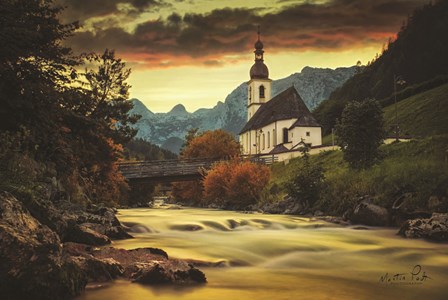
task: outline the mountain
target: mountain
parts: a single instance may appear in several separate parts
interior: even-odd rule
[[[134,107],[130,114],[138,114],[142,117],[135,126],[138,130],[137,138],[141,138],[171,151],[178,152],[183,143],[184,138],[188,130],[192,128],[198,128],[202,131],[219,129],[223,129],[237,135],[247,120],[247,83],[242,83],[227,96],[224,102],[219,101],[216,106],[210,109],[200,109],[192,113],[187,112],[182,104],[177,105],[167,113],[153,113],[137,99],[132,99]],[[322,101],[328,98],[332,92],[355,74],[356,67],[330,69],[305,67],[300,73],[293,74],[285,78],[273,81],[272,88],[272,97],[293,85],[302,97],[308,107],[312,110]]]
[[[315,115],[324,128],[324,133],[329,133],[334,126],[336,119],[340,117],[347,102],[355,100],[361,101],[365,99],[372,98],[379,100],[384,107],[394,102],[394,81],[404,83],[404,85],[396,85],[397,91],[403,90],[400,100],[448,82],[448,0],[428,4],[416,10],[403,25],[395,40],[391,39],[381,55],[376,58],[357,74],[351,78],[342,86],[334,91],[327,101],[322,102],[315,111]]]

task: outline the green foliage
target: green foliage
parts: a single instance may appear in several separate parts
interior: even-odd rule
[[[314,206],[315,202],[319,200],[321,190],[323,186],[324,176],[324,170],[320,165],[311,163],[308,152],[310,152],[308,148],[305,144],[302,148],[302,152],[303,154],[301,158],[303,162],[302,167],[296,170],[296,174],[292,177],[294,178],[286,184],[286,190],[290,196],[297,200],[304,208],[309,208]]]
[[[149,142],[139,138],[133,139],[124,145],[124,158],[127,160],[135,160],[139,161],[143,160],[147,161],[154,160],[161,160],[176,159],[177,155],[167,150],[161,148]]]
[[[398,119],[400,130],[400,135],[410,135],[414,137],[425,137],[438,134],[448,134],[448,84],[446,84],[441,86],[420,94],[411,97],[397,103]],[[394,127],[395,121],[395,105],[390,105],[384,109],[385,128],[390,129]]]
[[[409,142],[396,143],[380,146],[384,159],[376,165],[366,170],[358,170],[350,168],[347,162],[344,162],[342,151],[329,151],[316,155],[310,156],[310,164],[320,164],[324,170],[325,181],[321,191],[319,200],[315,204],[314,209],[319,209],[329,214],[340,215],[352,208],[361,196],[371,195],[378,205],[390,208],[395,200],[406,194],[412,194],[410,208],[428,210],[428,197],[435,196],[448,201],[448,189],[447,185],[448,179],[448,135],[441,135]],[[295,158],[286,165],[279,163],[272,166],[272,178],[269,186],[275,185],[284,188],[298,170],[303,167],[303,159]]]
[[[379,147],[382,143],[385,136],[383,125],[383,119],[381,107],[377,101],[373,100],[367,100],[362,102],[352,102],[347,105],[342,114],[342,119],[336,124],[336,131],[338,138],[338,144],[341,148],[344,154],[344,158],[352,168],[360,169],[369,167],[375,163],[379,157]]]
[[[415,11],[403,26],[398,34],[397,39],[389,42],[383,53],[360,72],[347,81],[344,85],[333,92],[328,100],[322,102],[314,113],[318,120],[324,127],[324,134],[330,133],[336,121],[341,115],[343,107],[350,100],[362,101],[367,98],[384,99],[384,105],[388,105],[393,97],[394,85],[394,75],[400,75],[411,89],[403,92],[403,98],[411,95],[408,93],[417,93],[436,86],[432,84],[441,84],[445,83],[448,67],[448,34],[448,1],[438,1],[434,4],[429,4]],[[435,80],[438,76],[441,80]]]

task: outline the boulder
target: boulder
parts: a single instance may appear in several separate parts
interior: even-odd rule
[[[3,299],[65,299],[79,294],[84,288],[87,282],[86,276],[75,262],[68,256],[63,256],[60,240],[57,234],[48,227],[43,225],[30,214],[16,198],[4,191],[0,196],[0,239],[1,243],[0,252],[0,294]]]
[[[110,281],[119,277],[123,275],[124,271],[123,267],[118,262],[111,258],[98,259],[92,256],[77,256],[71,258],[86,275],[89,282],[105,282]]]
[[[373,204],[368,201],[364,200],[356,206],[353,212],[350,217],[350,221],[354,224],[362,224],[370,226],[388,226],[390,223],[390,216],[386,208]]]
[[[96,246],[100,246],[110,244],[111,240],[107,236],[102,234],[83,225],[74,225],[69,231],[64,238],[64,242],[72,242],[90,245]]]
[[[112,279],[118,276],[122,276],[135,282],[147,284],[176,284],[205,283],[206,279],[204,273],[195,267],[193,263],[183,260],[169,259],[165,251],[157,248],[141,248],[129,250],[113,248],[114,247],[94,248],[86,245],[71,243],[65,243],[64,250],[68,255],[77,256],[76,261],[81,268],[87,272],[89,281],[108,280]],[[213,264],[209,263],[209,266],[218,266],[218,264]],[[207,263],[203,261],[203,266]]]
[[[296,215],[301,213],[303,209],[302,205],[297,201],[291,197],[290,196],[286,196],[281,200],[277,202],[269,203],[268,203],[260,207],[261,211],[265,213],[278,214],[283,214]]]
[[[184,261],[178,260],[169,260],[171,261],[166,261],[146,263],[139,263],[128,266],[130,277],[134,282],[153,285],[154,284],[171,284],[175,283],[178,284],[207,283],[206,278],[203,272]]]
[[[429,218],[408,220],[403,224],[398,233],[398,234],[407,238],[425,238],[429,240],[440,242],[448,242],[448,214],[435,213]]]

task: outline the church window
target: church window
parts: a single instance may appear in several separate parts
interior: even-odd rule
[[[273,138],[272,143],[275,148],[276,144],[276,138],[275,133],[276,135],[275,130],[276,129],[273,129],[272,140]]]
[[[310,132],[306,132],[306,136],[309,137],[310,136]]]
[[[263,132],[262,139],[262,148],[264,151],[265,147],[265,135]]]
[[[267,138],[267,148],[270,148],[270,131],[268,131]]]
[[[252,91],[251,87],[249,87],[249,102],[251,102],[251,99]]]
[[[287,128],[283,128],[283,143],[288,143],[288,130]]]
[[[259,88],[259,97],[261,98],[265,98],[265,88],[262,84]]]

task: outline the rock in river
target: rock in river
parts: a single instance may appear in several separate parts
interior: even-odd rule
[[[424,238],[435,241],[442,242],[448,242],[448,214],[434,213],[431,218],[417,219],[409,220],[404,223],[400,229],[398,234],[408,238]]]
[[[373,204],[367,201],[363,201],[356,206],[350,219],[354,224],[362,224],[370,226],[386,226],[390,224],[390,217],[388,211],[384,208],[380,206]]]

